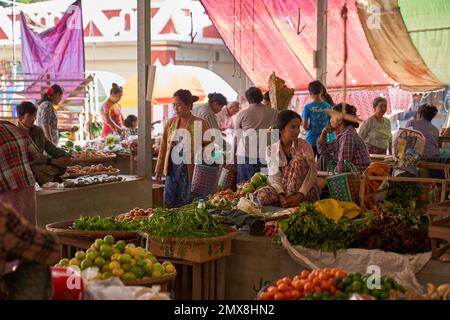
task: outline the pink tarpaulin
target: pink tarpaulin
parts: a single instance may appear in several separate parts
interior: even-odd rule
[[[22,68],[26,79],[47,79],[45,78],[56,79],[51,82],[59,82],[56,80],[70,79],[78,81],[65,81],[58,83],[64,87],[66,92],[73,90],[81,81],[79,79],[84,79],[84,46],[82,22],[82,17],[81,0],[76,0],[67,10],[59,22],[52,28],[40,33],[35,32],[29,27],[32,23],[22,11],[20,20],[21,32],[22,58]],[[46,82],[38,82],[30,83],[29,89],[34,88],[39,92]]]
[[[306,89],[309,82],[316,77],[316,71],[313,67],[313,51],[316,47],[316,27],[317,23],[316,0],[200,0],[210,18],[222,37],[226,45],[254,84],[265,89],[270,75],[273,71],[286,81],[288,86],[301,90]],[[385,74],[373,56],[358,18],[354,1],[348,1],[348,46],[349,50],[347,67],[348,75],[348,86],[355,87],[362,87],[386,85],[391,85],[393,81]],[[327,78],[328,88],[341,87],[343,82],[343,75],[335,76],[343,63],[343,22],[340,15],[340,10],[346,0],[328,0],[328,69]],[[300,28],[298,23],[299,17],[300,8]],[[302,30],[300,34],[296,34],[298,30]]]

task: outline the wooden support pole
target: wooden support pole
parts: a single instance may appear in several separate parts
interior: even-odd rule
[[[316,74],[316,78],[320,81],[326,86],[327,80],[327,20],[328,0],[317,0],[317,32],[316,55],[316,61],[317,67]]]
[[[150,31],[150,0],[138,0],[137,4],[138,26],[138,112],[138,159],[137,172],[139,176],[145,177],[151,180],[152,174],[152,156],[151,123],[151,110],[150,103],[146,100],[149,75],[150,53],[151,44]]]

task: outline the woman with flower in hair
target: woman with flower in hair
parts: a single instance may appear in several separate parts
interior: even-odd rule
[[[54,106],[58,105],[62,101],[63,91],[62,87],[56,84],[54,84],[45,90],[42,96],[42,98],[38,103],[37,121],[37,125],[42,128],[47,139],[56,145],[59,139],[58,124],[57,115]]]

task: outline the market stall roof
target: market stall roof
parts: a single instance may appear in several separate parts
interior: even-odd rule
[[[446,85],[450,85],[450,69],[448,66],[450,54],[450,2],[447,0],[430,0],[426,1],[418,0],[398,0],[398,3],[402,17],[408,31],[409,36],[411,40],[427,66],[440,81]]]
[[[308,82],[315,78],[315,70],[313,66],[313,52],[316,47],[316,0],[287,0],[283,1],[273,0],[200,0],[210,18],[222,37],[227,46],[254,84],[262,88],[267,88],[267,83],[270,75],[273,71],[286,81],[287,85],[299,90],[306,90]],[[373,56],[359,21],[354,1],[348,1],[348,43],[349,53],[347,66],[348,80],[348,85],[352,87],[386,86],[392,84],[393,80],[386,75]],[[328,72],[327,77],[328,87],[341,87],[343,82],[343,75],[335,76],[343,64],[343,22],[339,13],[346,0],[329,0],[328,5]]]

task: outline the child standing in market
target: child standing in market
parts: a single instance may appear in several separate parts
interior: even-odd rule
[[[310,96],[313,101],[305,106],[302,114],[303,122],[303,127],[306,131],[306,138],[307,142],[311,145],[315,155],[318,155],[318,152],[316,144],[318,138],[324,128],[328,126],[330,121],[330,116],[324,111],[328,109],[332,109],[331,105],[323,100],[322,94],[324,86],[321,82],[316,80],[308,84],[308,88]]]

